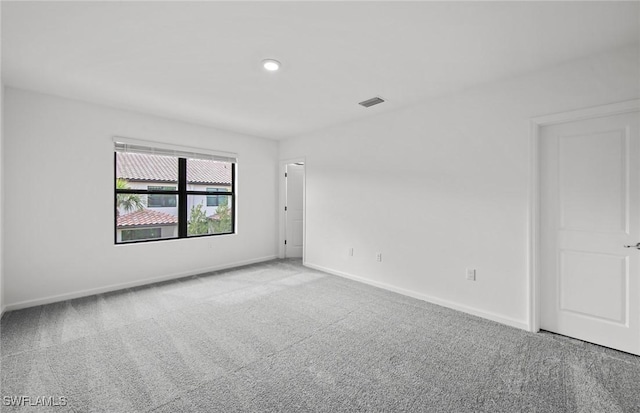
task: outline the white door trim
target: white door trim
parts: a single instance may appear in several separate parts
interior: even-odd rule
[[[540,157],[539,150],[539,143],[540,131],[542,127],[554,124],[631,112],[640,110],[640,99],[633,100],[566,112],[531,118],[530,123],[530,148],[528,226],[527,265],[528,291],[528,325],[529,331],[538,332],[540,328],[539,304],[540,298],[538,269],[539,265],[539,235],[540,213],[539,209],[540,195],[539,168]]]
[[[306,178],[307,166],[305,157],[299,157],[282,160],[280,160],[279,173],[279,212],[278,216],[279,218],[278,243],[279,241],[278,254],[279,259],[285,258],[285,250],[284,243],[286,236],[285,228],[286,224],[286,218],[284,209],[286,204],[286,180],[285,175],[286,169],[286,165],[300,162],[304,163],[303,192],[303,255],[302,260],[304,266],[306,258],[306,247],[307,243],[306,236]]]

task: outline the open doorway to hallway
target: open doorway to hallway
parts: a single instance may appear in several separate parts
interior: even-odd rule
[[[284,244],[284,258],[302,258],[304,249],[304,195],[305,173],[305,165],[303,161],[298,162],[288,163],[285,166],[285,172],[284,176],[285,182],[284,233],[285,237]]]

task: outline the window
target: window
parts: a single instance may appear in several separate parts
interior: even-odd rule
[[[224,195],[208,195],[207,198],[207,206],[210,207],[215,206],[219,206],[222,201],[223,204],[226,200],[226,199]],[[209,192],[225,192],[228,191],[224,188],[207,188],[208,193]]]
[[[143,229],[136,229],[122,230],[122,242],[150,239],[156,239],[161,237],[161,228],[145,228]]]
[[[147,198],[148,207],[152,208],[177,207],[177,199],[175,195],[149,194]],[[148,191],[175,191],[177,187],[167,186],[148,186]]]
[[[124,243],[228,234],[235,232],[235,172],[237,155],[158,144],[157,148],[149,142],[115,137],[115,198],[114,202],[115,218],[115,244]]]

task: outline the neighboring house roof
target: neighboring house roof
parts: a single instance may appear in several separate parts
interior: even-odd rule
[[[120,227],[138,226],[159,225],[172,225],[178,223],[178,217],[161,212],[146,209],[142,209],[131,213],[117,217],[117,226]]]
[[[132,181],[169,182],[177,182],[178,178],[178,159],[174,157],[142,154],[136,153],[117,153],[116,171],[117,177]],[[231,185],[231,164],[204,160],[190,159],[188,162],[187,178],[189,183],[204,184],[212,184]]]

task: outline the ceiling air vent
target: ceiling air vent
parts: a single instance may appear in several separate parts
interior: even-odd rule
[[[379,97],[375,97],[361,102],[359,102],[359,106],[360,105],[367,108],[384,102],[385,101],[381,98]]]

